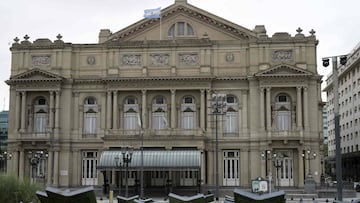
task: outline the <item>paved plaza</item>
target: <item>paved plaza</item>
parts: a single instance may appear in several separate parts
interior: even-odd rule
[[[288,199],[287,198],[286,203],[301,203],[299,202],[306,203],[331,203],[335,201],[335,199],[333,198],[317,198],[314,200],[311,198],[305,198],[301,199],[299,198],[295,198],[293,199]],[[360,198],[360,193],[358,192],[354,198],[343,198],[343,201],[350,202],[353,200],[358,199]],[[168,203],[168,201],[161,198],[152,198],[155,202],[160,203]],[[108,199],[104,200],[97,200],[97,203],[110,203]],[[224,198],[220,198],[220,203],[222,203],[224,202]],[[113,201],[113,203],[117,203],[116,196]]]

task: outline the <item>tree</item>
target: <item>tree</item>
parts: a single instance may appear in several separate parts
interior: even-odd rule
[[[36,195],[36,191],[43,189],[40,185],[32,183],[31,184],[29,179],[27,179],[21,180],[16,177],[12,175],[7,175],[2,173],[1,175],[0,173],[0,202],[12,203],[16,203],[21,202],[28,203],[32,202],[33,203],[40,203]]]

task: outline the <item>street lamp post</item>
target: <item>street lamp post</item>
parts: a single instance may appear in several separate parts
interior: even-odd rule
[[[311,168],[310,161],[315,159],[317,155],[314,151],[312,154],[310,150],[307,150],[306,153],[302,153],[302,157],[303,156],[305,160],[308,160],[308,164],[309,168],[308,175],[307,173],[308,178],[312,178]]]
[[[133,148],[131,147],[125,146],[127,147],[122,148],[123,163],[124,163],[126,171],[125,178],[126,178],[125,183],[126,184],[125,187],[125,197],[128,197],[128,171],[129,163],[131,163],[133,151]]]
[[[144,130],[142,120],[140,117],[139,113],[138,116],[138,125],[140,129],[141,137],[141,144],[140,148],[141,154],[141,160],[140,177],[140,199],[144,199],[144,181],[143,183],[144,175],[144,142]]]
[[[272,179],[272,175],[270,166],[268,166],[267,162],[272,160],[271,151],[269,150],[265,150],[265,151],[261,153],[261,158],[266,161],[266,170],[269,181],[269,193],[271,193],[272,186],[271,185]]]
[[[11,153],[7,153],[5,150],[4,152],[0,153],[0,162],[2,163],[4,163],[0,165],[0,168],[2,168],[4,173],[6,172],[7,164],[7,160],[10,160],[12,158],[12,154]]]
[[[218,153],[219,149],[218,144],[218,115],[222,115],[226,113],[226,94],[212,94],[212,102],[213,114],[215,114],[215,134],[216,138],[215,143],[215,162],[216,170],[215,174],[216,188],[215,197],[217,202],[219,199],[219,160]]]
[[[42,150],[38,151],[29,151],[28,154],[29,161],[31,168],[31,179],[33,183],[34,183],[37,176],[37,168],[39,164],[40,164],[42,160],[48,158],[48,153]],[[43,177],[45,177],[45,174],[42,174]],[[40,171],[43,172],[45,171]],[[43,167],[42,165],[41,167]],[[42,170],[41,168],[40,170]]]
[[[261,158],[265,160],[266,160],[266,167],[268,167],[267,165],[267,161],[271,161],[273,162],[273,166],[276,168],[275,186],[277,185],[279,191],[279,182],[280,184],[279,175],[279,170],[282,166],[282,160],[279,160],[283,157],[277,156],[279,155],[275,152],[272,153],[271,150],[265,150],[265,151],[261,153]],[[269,193],[271,193],[271,187],[272,175],[270,165],[269,163],[268,173],[269,181]],[[278,184],[276,184],[277,181]]]
[[[336,154],[335,156],[336,168],[337,192],[339,201],[342,201],[343,197],[343,193],[342,188],[343,188],[342,175],[342,166],[341,145],[340,128],[339,101],[339,94],[338,79],[337,58],[340,57],[340,63],[341,65],[345,65],[347,61],[347,56],[343,55],[339,56],[337,56],[327,57],[323,58],[323,66],[326,67],[330,65],[329,61],[331,57],[333,64],[333,71],[332,75],[333,81],[332,80],[333,88],[334,112],[335,138],[335,148]]]

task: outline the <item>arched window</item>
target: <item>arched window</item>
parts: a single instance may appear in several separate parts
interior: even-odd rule
[[[223,129],[224,133],[236,133],[238,130],[238,103],[236,97],[231,95],[227,95],[226,99],[227,103],[226,113],[224,117],[224,122]]]
[[[172,38],[176,37],[189,36],[194,36],[194,31],[191,25],[185,22],[177,22],[170,27],[168,31],[168,37]]]
[[[84,126],[83,130],[85,134],[96,134],[97,125],[98,121],[98,106],[95,98],[93,97],[89,97],[85,99],[84,106]]]
[[[181,108],[181,112],[182,114],[181,119],[182,117],[182,121],[181,125],[183,129],[195,129],[196,127],[196,104],[194,98],[190,96],[185,96],[182,101]]]
[[[48,105],[46,99],[43,97],[39,97],[35,99],[33,109],[34,107],[34,132],[37,133],[46,133],[48,116]]]
[[[132,130],[137,129],[141,126],[138,126],[138,117],[139,107],[138,102],[136,98],[132,96],[130,96],[126,98],[124,104],[124,129],[128,130]]]
[[[167,117],[167,106],[165,98],[162,96],[158,96],[154,98],[152,106],[152,128],[155,129],[163,129],[167,127],[168,126]]]
[[[275,119],[276,129],[280,131],[286,131],[291,129],[291,103],[290,98],[288,95],[284,94],[280,94],[276,97],[275,108]]]

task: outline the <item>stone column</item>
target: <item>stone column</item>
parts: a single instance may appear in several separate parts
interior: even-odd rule
[[[81,156],[79,155],[81,155],[79,150],[75,149],[72,153],[73,160],[72,161],[72,169],[73,173],[72,184],[75,185],[80,185],[81,183],[81,174],[80,172],[81,168],[81,164],[78,163],[82,163]]]
[[[248,128],[248,119],[247,115],[248,109],[248,104],[247,100],[248,102],[247,90],[244,90],[242,93],[242,122],[243,120],[242,125],[243,130],[247,130]]]
[[[302,128],[302,109],[301,94],[301,87],[297,87],[297,106],[296,110],[298,111],[296,111],[297,117],[297,126],[298,130],[301,130]]]
[[[264,88],[261,87],[260,90],[260,129],[263,130],[265,129],[265,118],[264,113],[265,115],[264,107],[265,103],[264,105]]]
[[[215,174],[214,170],[215,168],[216,167],[214,162],[215,158],[215,151],[213,150],[208,150],[207,155],[207,159],[208,163],[207,164],[208,180],[207,184],[210,185],[215,185]]]
[[[303,98],[304,96],[304,106],[303,110],[304,114],[304,124],[305,130],[309,130],[309,119],[308,115],[309,117],[308,100],[308,88],[306,87],[304,87],[303,92],[304,90],[303,94],[304,92]]]
[[[171,91],[171,128],[173,129],[177,127],[176,122],[176,90],[174,89],[169,90]]]
[[[11,165],[10,164],[7,166],[12,166],[10,167],[12,168],[7,167],[8,171],[15,172],[13,173],[17,176],[19,176],[19,174],[17,170],[19,169],[19,152],[17,151],[13,151],[13,156],[11,160],[10,161]]]
[[[59,177],[59,151],[57,150],[55,150],[54,155],[54,177],[53,184],[55,187],[58,186],[59,182],[58,183]]]
[[[20,121],[19,123],[20,119],[21,98],[20,95],[21,97],[20,93],[21,94],[20,92],[16,92],[16,102],[15,117],[15,131],[17,134],[17,130],[18,132],[20,125],[19,127]]]
[[[113,119],[112,118],[113,124],[112,123],[113,129],[118,129],[118,100],[117,102],[118,93],[119,92],[115,91],[113,93]]]
[[[22,148],[20,152],[19,163],[19,177],[22,181],[24,178],[25,162],[25,154],[23,149]]]
[[[146,117],[147,113],[147,90],[142,90],[142,111],[141,116],[142,128],[145,129],[147,128],[147,118],[146,120],[147,116]]]
[[[25,132],[25,126],[26,110],[26,92],[24,91],[20,93],[22,94],[22,96],[21,101],[22,99],[21,104],[21,132]]]
[[[47,185],[50,186],[51,186],[52,182],[52,176],[51,178],[52,172],[51,173],[52,168],[52,165],[51,165],[53,157],[52,154],[51,150],[49,153],[49,155],[47,161]]]
[[[298,163],[299,161],[298,174],[299,178],[298,183],[299,185],[297,186],[302,187],[304,186],[304,166],[302,153],[302,149],[299,149],[298,152]]]
[[[206,94],[207,108],[208,106],[207,111],[207,121],[206,130],[210,135],[212,131],[212,124],[211,126],[212,120],[212,115],[213,117],[212,111],[213,111],[211,103],[211,90],[209,89],[206,90]]]
[[[55,127],[54,124],[54,119],[53,121],[54,117],[54,91],[50,91],[49,93],[50,97],[50,102],[49,106],[50,104],[49,115],[49,125],[51,129]]]
[[[111,129],[111,112],[112,106],[111,108],[112,103],[111,98],[112,100],[112,95],[111,91],[108,91],[107,94],[107,103],[106,110],[107,108],[106,119],[106,127],[108,130]]]
[[[250,166],[251,158],[249,161],[249,153],[248,149],[242,149],[242,150],[240,153],[240,170],[242,170],[238,173],[241,174],[240,179],[240,184],[246,187],[247,186],[249,185],[250,179],[251,170]]]
[[[55,97],[56,101],[55,106],[56,104],[55,115],[55,128],[58,130],[60,126],[60,91],[56,91],[56,93]]]
[[[203,130],[205,129],[205,105],[206,107],[205,100],[205,90],[201,89],[203,90],[200,90],[200,129]]]
[[[74,127],[75,131],[78,131],[79,129],[79,116],[83,114],[79,112],[79,94],[80,93],[76,92],[74,94],[74,118],[73,116],[74,120]]]
[[[101,119],[100,117],[101,121],[100,121],[101,123],[100,127],[102,130],[106,129],[106,93],[101,93],[101,100],[100,111]]]
[[[266,117],[267,131],[271,131],[271,89],[272,88],[268,87],[266,89]]]

